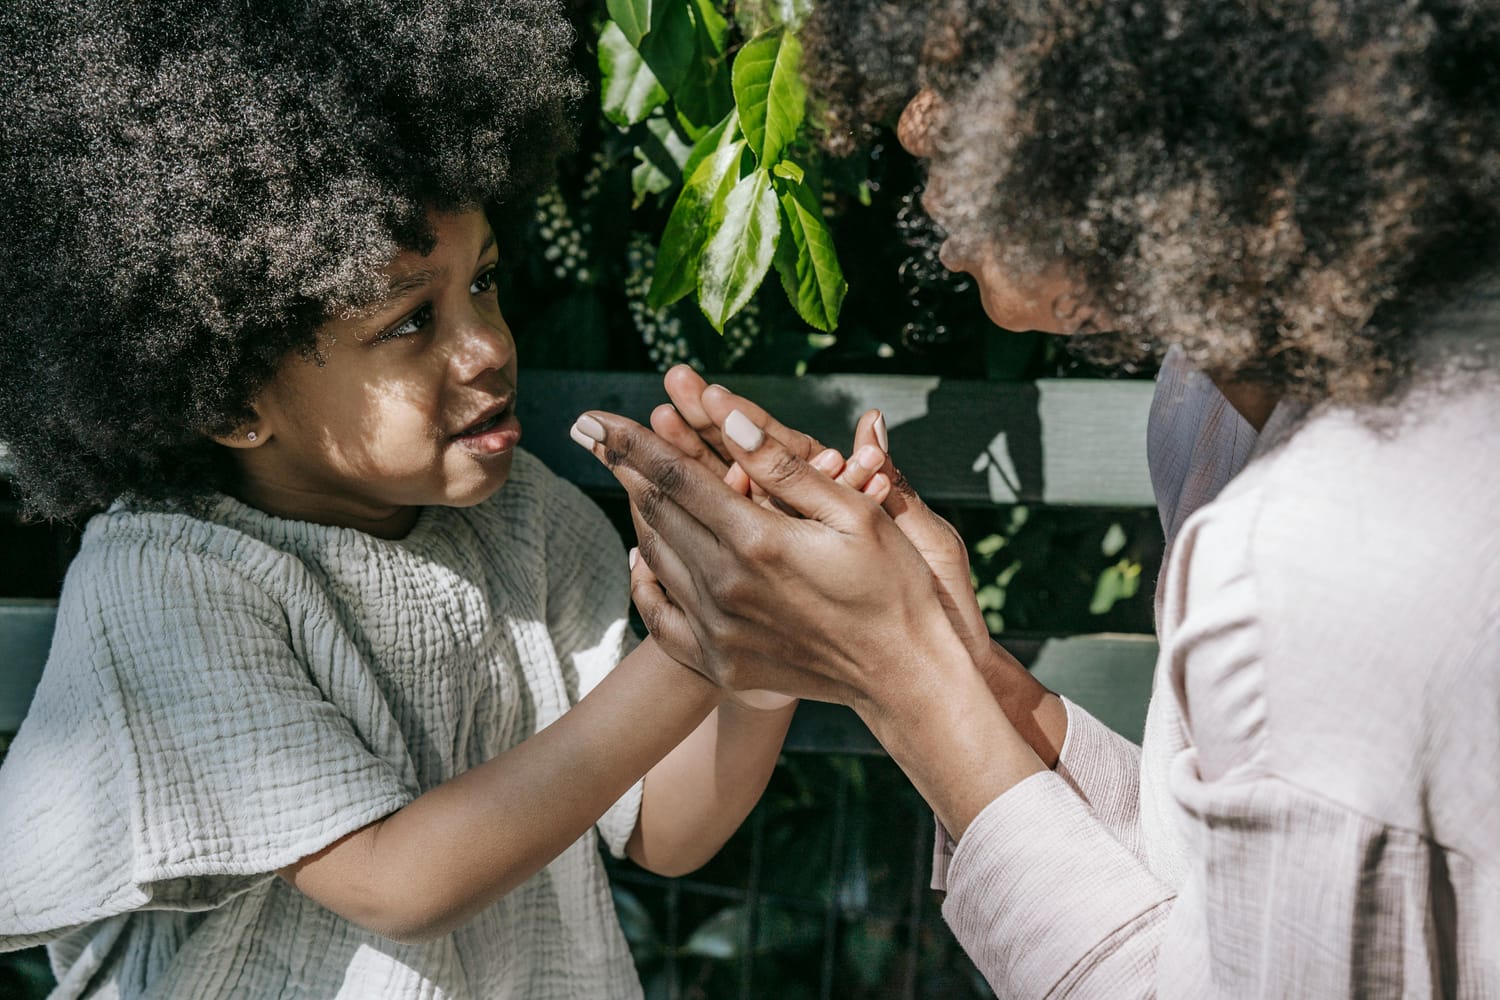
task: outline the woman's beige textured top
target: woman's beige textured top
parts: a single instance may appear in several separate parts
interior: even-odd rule
[[[1069,732],[1057,771],[1035,775],[998,798],[969,827],[946,867],[946,918],[1001,997],[1500,997],[1500,388],[1492,346],[1500,342],[1500,297],[1488,293],[1443,316],[1411,393],[1400,404],[1360,409],[1278,407],[1258,441],[1205,379],[1171,356],[1153,410],[1151,460],[1171,548],[1158,592],[1160,655],[1142,751],[1069,704]]]

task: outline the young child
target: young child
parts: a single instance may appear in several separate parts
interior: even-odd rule
[[[12,450],[15,484],[37,514],[68,518],[109,505],[88,526],[64,587],[52,651],[34,702],[0,775],[0,950],[48,943],[61,997],[632,997],[641,995],[595,843],[668,875],[705,862],[746,815],[770,776],[791,708],[759,711],[736,702],[628,630],[626,555],[600,511],[519,448],[517,356],[495,294],[495,270],[509,248],[490,226],[535,189],[567,142],[570,28],[548,0],[340,3],[336,17],[312,5],[201,1],[89,9],[39,0],[0,10],[3,202],[0,230],[0,437]]]

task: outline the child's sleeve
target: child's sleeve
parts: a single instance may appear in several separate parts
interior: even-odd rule
[[[571,483],[555,478],[548,505],[547,560],[548,587],[547,606],[548,623],[571,697],[576,703],[640,643],[629,622],[629,576],[626,552],[618,534],[601,510]],[[595,825],[612,854],[621,858],[639,815],[643,781],[638,781]]]
[[[390,720],[331,636],[312,634],[262,589],[213,556],[145,542],[87,547],[69,572],[49,661],[30,710],[0,776],[0,951],[48,939],[63,929],[141,908],[209,909],[411,800],[416,786],[408,767],[371,750],[393,746]]]

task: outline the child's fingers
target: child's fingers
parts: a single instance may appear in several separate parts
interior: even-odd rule
[[[856,425],[851,453],[857,453],[861,447],[872,445],[884,452],[890,451],[884,416],[879,409],[870,409],[863,414]]]
[[[652,411],[649,423],[655,432],[694,461],[702,465],[717,476],[724,477],[728,469],[728,465],[713,448],[709,445],[672,404],[665,402]]]
[[[845,466],[836,481],[853,489],[863,491],[872,478],[886,463],[886,455],[874,444],[867,444],[860,447]]]
[[[752,482],[741,466],[737,462],[730,465],[724,476],[724,482],[741,495],[750,496],[752,491]]]

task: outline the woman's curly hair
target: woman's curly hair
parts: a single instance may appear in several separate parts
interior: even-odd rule
[[[255,393],[291,353],[315,351],[314,330],[331,311],[359,304],[382,291],[380,269],[403,248],[430,250],[427,210],[481,205],[494,215],[543,184],[572,141],[571,108],[582,88],[571,67],[572,27],[554,0],[280,0],[6,0],[0,14],[0,300],[0,438],[10,449],[13,481],[33,514],[71,518],[121,496],[154,501],[195,498],[227,485],[228,455],[205,435],[228,433],[248,419]]]
[[[1424,316],[1500,259],[1500,0],[837,0],[820,6],[806,30],[809,70],[830,149],[848,151],[922,86],[937,92],[929,186],[935,218],[961,243],[990,247],[1008,267],[1025,274],[1061,259],[1076,265],[1112,330],[1073,339],[1090,358],[1128,364],[1180,344],[1192,361],[1211,374],[1270,384],[1295,397],[1369,401],[1398,386]]]

